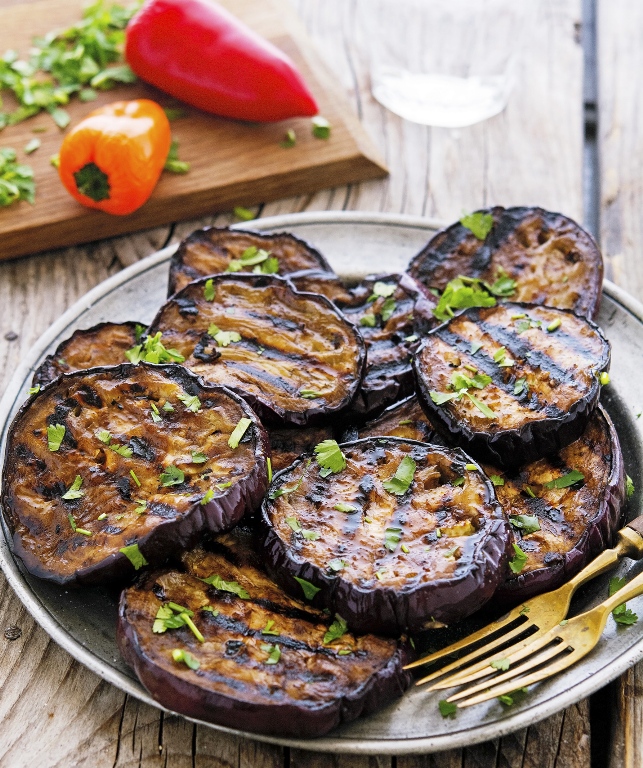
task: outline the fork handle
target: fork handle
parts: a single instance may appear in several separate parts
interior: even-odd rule
[[[630,528],[642,537],[643,537],[643,514],[633,520],[627,523],[626,528]]]

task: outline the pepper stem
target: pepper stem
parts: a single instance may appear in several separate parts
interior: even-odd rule
[[[110,198],[110,192],[109,177],[94,163],[92,162],[87,164],[73,174],[78,191],[96,202],[99,202]]]

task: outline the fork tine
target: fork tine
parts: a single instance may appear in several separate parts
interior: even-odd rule
[[[523,675],[543,663],[557,656],[566,650],[568,646],[562,644],[548,647],[536,656],[531,658],[526,664],[516,667],[496,676],[491,680],[486,680],[450,696],[447,701],[457,701],[466,698],[481,691],[488,690],[490,685],[499,685],[507,681]],[[516,687],[515,681],[513,682],[514,690]]]
[[[522,608],[517,608],[513,609],[503,618],[489,624],[477,631],[454,643],[439,651],[430,654],[407,665],[404,669],[410,669],[439,660],[439,659],[452,654],[498,631],[504,627],[510,624],[517,619],[523,617]]]
[[[513,648],[506,649],[511,652],[504,657],[511,665],[541,650],[554,640],[557,635],[556,628],[537,636],[532,636]],[[443,689],[467,684],[493,673],[493,668],[490,667],[490,659],[476,665],[476,671],[469,669],[464,670],[434,684],[430,690]],[[485,673],[479,674],[483,669],[489,670]]]
[[[487,701],[493,698],[510,693],[548,678],[569,667],[588,653],[592,649],[581,648],[575,650],[571,653],[555,662],[523,678],[513,679],[509,682],[504,683],[493,687],[477,695],[463,701],[459,701],[457,705],[459,708],[463,708]]]
[[[516,636],[521,634],[535,624],[521,624],[520,626],[490,643],[466,655],[435,671],[416,682],[416,685],[422,685],[455,669],[457,669],[467,663],[474,660],[506,642]],[[487,666],[489,663],[482,660],[472,667],[469,667],[461,673],[469,672],[482,666]],[[535,633],[528,638],[529,641],[533,640]]]

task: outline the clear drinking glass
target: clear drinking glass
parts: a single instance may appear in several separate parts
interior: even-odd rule
[[[358,0],[358,18],[363,26],[370,67],[373,96],[384,106],[407,120],[427,125],[447,127],[463,127],[479,122],[499,113],[505,108],[515,81],[516,58],[519,50],[525,6],[518,0]]]

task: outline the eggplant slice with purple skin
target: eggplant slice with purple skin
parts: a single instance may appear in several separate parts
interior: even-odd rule
[[[427,414],[449,443],[456,443],[481,460],[505,467],[518,466],[558,452],[581,436],[598,402],[601,386],[599,376],[609,368],[610,344],[595,324],[569,311],[525,304],[504,304],[488,308],[470,308],[430,332],[414,360],[418,397]]]
[[[259,536],[268,572],[291,594],[302,595],[302,579],[318,591],[314,603],[342,616],[354,631],[397,635],[405,631],[416,632],[440,622],[448,624],[467,617],[488,601],[503,578],[510,537],[509,526],[497,501],[490,481],[464,452],[397,438],[373,438],[340,445],[321,444],[315,454],[305,455],[274,478],[262,507]],[[324,458],[328,449],[334,454],[330,463]]]
[[[183,556],[186,572],[168,571],[147,575],[121,595],[117,636],[121,653],[154,698],[162,705],[186,715],[249,732],[298,737],[319,737],[337,726],[380,709],[401,696],[412,680],[403,667],[414,655],[406,641],[350,634],[330,615],[284,593],[266,575],[250,544],[251,532],[236,529],[215,539],[212,552],[197,549]],[[203,642],[186,625],[165,629],[159,611],[179,616],[179,608],[187,608]]]
[[[251,272],[255,270],[284,276],[290,273],[313,269],[334,274],[332,269],[322,254],[306,242],[288,233],[263,234],[258,232],[227,228],[205,227],[194,232],[181,242],[170,263],[168,297],[185,287],[189,283],[204,276],[227,272]]]
[[[354,297],[350,290],[336,274],[329,272],[324,272],[317,270],[306,270],[286,276],[298,291],[319,294],[325,296],[337,306],[341,308],[349,304],[354,301]]]
[[[350,304],[339,304],[344,315],[358,326],[365,340],[367,360],[366,371],[357,397],[352,406],[352,413],[363,416],[376,413],[388,405],[411,394],[415,390],[411,359],[420,344],[420,336],[437,323],[432,314],[433,302],[427,300],[418,286],[408,275],[390,274],[369,277],[351,290],[352,298]]]
[[[514,540],[527,557],[524,567],[516,575],[509,570],[507,579],[499,586],[493,602],[516,603],[542,592],[554,589],[570,579],[605,548],[612,546],[614,534],[621,526],[622,508],[625,497],[625,477],[622,454],[615,428],[606,412],[599,406],[581,437],[555,456],[539,460],[511,473],[504,473],[493,467],[484,467],[494,484],[498,500],[511,523]]]
[[[416,395],[411,395],[403,400],[390,406],[377,418],[368,422],[362,426],[352,427],[346,430],[342,439],[346,442],[353,440],[382,436],[391,436],[428,443],[442,445],[442,438],[428,418],[421,407]]]
[[[298,293],[290,282],[276,276],[258,275],[216,275],[192,283],[175,295],[160,309],[148,332],[151,337],[162,331],[163,343],[185,357],[184,365],[211,383],[228,386],[245,398],[266,423],[304,425],[325,420],[349,406],[357,393],[363,373],[365,358],[364,342],[359,332],[328,299],[318,295]]]
[[[603,262],[598,246],[590,234],[568,217],[536,207],[518,207],[505,209],[498,206],[474,212],[473,216],[483,225],[480,235],[487,233],[484,238],[476,236],[469,228],[458,222],[437,233],[411,261],[407,270],[426,290],[435,289],[442,292],[449,281],[461,275],[481,279],[491,284],[504,273],[516,282],[515,291],[510,297],[512,301],[539,304],[572,310],[591,319],[598,314],[603,278]]]
[[[71,373],[60,377],[25,403],[10,427],[3,475],[2,510],[13,537],[13,548],[31,574],[65,585],[124,581],[144,563],[161,563],[167,556],[194,545],[207,529],[216,532],[233,527],[244,514],[259,504],[267,486],[266,458],[268,454],[267,434],[244,400],[224,388],[205,385],[181,366],[138,364]]]
[[[275,473],[289,466],[302,454],[312,451],[316,445],[325,440],[334,438],[333,428],[321,426],[320,427],[269,429],[268,434],[270,445],[272,469]]]
[[[122,364],[125,360],[125,352],[138,343],[145,330],[145,326],[136,322],[113,323],[105,322],[84,330],[77,330],[59,345],[54,353],[47,356],[35,372],[32,385],[43,387],[62,374],[90,368]]]

